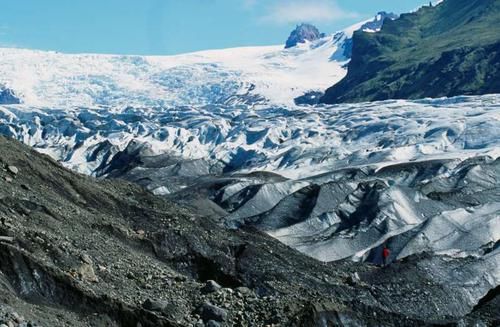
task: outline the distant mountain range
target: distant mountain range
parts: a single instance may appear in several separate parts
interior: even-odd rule
[[[425,6],[415,12],[401,15],[399,19],[386,22],[379,33],[367,33],[360,31],[354,32],[353,41],[352,57],[348,67],[348,74],[343,80],[328,89],[321,102],[330,104],[337,103],[371,101],[390,99],[412,99],[428,97],[449,97],[459,95],[478,95],[500,92],[500,34],[498,27],[500,20],[500,0],[447,0],[436,6]]]

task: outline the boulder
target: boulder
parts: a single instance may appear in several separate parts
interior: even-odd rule
[[[208,280],[203,288],[201,289],[202,293],[207,294],[216,292],[222,288],[218,283],[212,280]]]
[[[19,173],[19,169],[15,166],[8,166],[7,169],[9,172],[15,175],[17,175]]]
[[[222,322],[226,320],[228,315],[226,310],[223,309],[209,303],[204,303],[199,309],[198,311],[201,317],[204,321],[208,321],[212,320],[218,322]]]
[[[167,309],[169,305],[169,303],[165,301],[161,301],[148,299],[142,304],[143,308],[150,311],[161,312],[165,312]]]
[[[84,263],[77,269],[78,274],[82,280],[89,282],[96,283],[99,281],[97,276],[96,275],[92,266],[93,265],[87,264],[89,263]]]

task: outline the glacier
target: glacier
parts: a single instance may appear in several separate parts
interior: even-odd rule
[[[328,36],[314,42],[305,43],[289,49],[284,49],[280,46],[255,47],[215,50],[175,56],[119,56],[115,55],[69,54],[18,49],[0,49],[0,81],[19,95],[23,103],[27,105],[49,107],[121,107],[125,106],[142,107],[223,104],[245,104],[268,103],[288,105],[293,103],[293,99],[311,90],[323,90],[346,75],[345,66],[349,59],[342,55],[343,41],[349,37],[348,32],[340,32],[333,36]],[[330,57],[336,52],[340,53],[334,60]]]
[[[205,216],[211,216],[228,228],[257,228],[298,250],[322,261],[351,260],[378,263],[381,245],[390,244],[394,261],[424,252],[456,257],[471,256],[486,260],[498,269],[488,269],[488,279],[493,287],[499,284],[500,192],[500,95],[466,96],[439,99],[395,100],[359,104],[300,106],[293,100],[304,95],[319,93],[345,76],[353,32],[360,29],[375,33],[386,16],[379,14],[374,21],[363,22],[345,30],[285,49],[282,45],[206,51],[175,56],[131,56],[59,53],[18,49],[0,49],[0,82],[6,100],[0,103],[0,134],[15,138],[54,158],[70,169],[100,178],[122,178],[140,184],[155,194],[180,202]]]
[[[84,108],[58,109],[20,105],[0,105],[0,133],[17,139],[58,160],[71,169],[99,177],[120,177],[140,184],[157,194],[182,202],[206,215],[211,215],[230,228],[252,226],[262,230],[286,244],[320,260],[331,261],[346,259],[375,262],[379,246],[389,242],[395,260],[426,251],[457,256],[498,253],[498,241],[500,237],[500,95],[488,95],[445,99],[397,100],[369,103],[314,107],[251,105],[219,105],[143,108]],[[498,280],[500,272],[493,269],[494,280]]]
[[[147,145],[150,155],[168,154],[186,159],[205,159],[223,164],[226,172],[266,171],[276,172],[287,178],[300,179],[342,168],[368,166],[380,169],[387,165],[433,159],[463,159],[480,155],[498,157],[500,99],[499,95],[407,101],[401,100],[348,105],[307,107],[229,106],[222,105],[144,108],[72,108],[58,109],[20,105],[0,105],[1,133],[18,139],[60,160],[67,166],[82,173],[98,175],[97,167],[107,163],[98,153],[105,151],[116,153],[125,149],[132,141]]]

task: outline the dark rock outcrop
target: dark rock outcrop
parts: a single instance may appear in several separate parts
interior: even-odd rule
[[[303,23],[303,24],[298,25],[294,31],[292,31],[287,41],[286,42],[285,49],[291,48],[301,43],[305,43],[307,41],[313,41],[321,38],[325,36],[325,34],[321,33],[314,25],[308,24]]]
[[[201,316],[204,321],[215,321],[222,322],[226,320],[227,316],[227,311],[223,309],[209,303],[204,303],[199,309],[200,316]]]
[[[298,105],[317,105],[324,94],[323,92],[317,91],[306,92],[305,94],[294,99],[295,104]]]

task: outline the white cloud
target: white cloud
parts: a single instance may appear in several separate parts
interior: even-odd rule
[[[268,13],[261,20],[268,23],[282,24],[306,22],[318,23],[319,22],[331,22],[348,18],[355,18],[359,16],[357,13],[344,10],[333,0],[290,0],[286,1],[274,1],[268,8]]]

